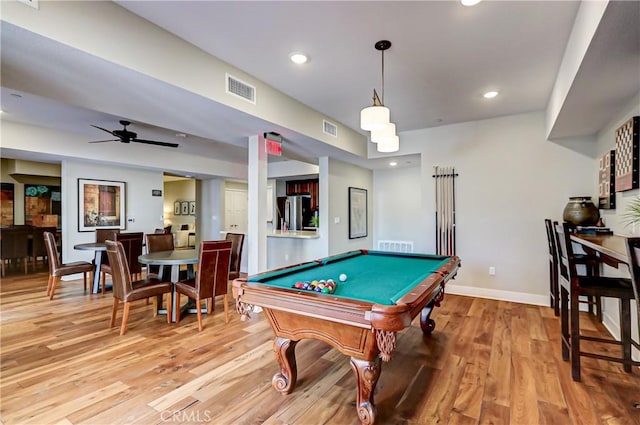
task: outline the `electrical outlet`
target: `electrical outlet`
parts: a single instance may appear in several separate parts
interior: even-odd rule
[[[496,271],[494,266],[490,266],[489,269],[489,275],[493,276],[494,275],[496,274]]]
[[[284,256],[285,261],[288,261],[289,259],[289,254],[287,253],[285,253]]]

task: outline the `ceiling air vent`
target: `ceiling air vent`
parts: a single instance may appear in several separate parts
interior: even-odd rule
[[[254,104],[256,103],[256,88],[234,77],[229,74],[226,74],[226,89],[227,93],[237,96]]]
[[[337,126],[334,124],[325,120],[323,120],[323,132],[334,137],[337,137]]]

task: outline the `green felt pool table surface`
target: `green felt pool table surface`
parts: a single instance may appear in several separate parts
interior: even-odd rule
[[[423,254],[396,253],[370,250],[362,252],[358,251],[338,255],[314,262],[306,263],[266,273],[249,278],[248,282],[262,284],[282,288],[289,288],[295,291],[308,292],[303,290],[291,287],[298,281],[308,281],[332,278],[338,284],[334,294],[318,294],[361,301],[384,305],[393,305],[414,287],[449,261],[451,257]],[[346,274],[348,279],[344,282],[339,282],[339,274]]]

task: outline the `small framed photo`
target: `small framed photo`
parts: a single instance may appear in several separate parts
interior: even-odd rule
[[[189,214],[191,215],[195,215],[196,213],[196,202],[194,201],[190,201],[189,204]]]
[[[181,215],[189,215],[189,202],[187,201],[183,201],[180,203],[181,207]]]
[[[181,215],[181,207],[180,202],[174,202],[174,215]]]

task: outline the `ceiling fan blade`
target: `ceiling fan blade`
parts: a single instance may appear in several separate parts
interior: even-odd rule
[[[88,142],[90,143],[100,143],[116,141],[120,141],[120,139],[111,139],[109,140],[105,140],[93,141]]]
[[[139,139],[135,139],[131,141],[141,143],[154,145],[168,147],[176,148],[179,147],[179,144],[175,143],[164,142],[149,140]]]
[[[120,137],[112,131],[106,129],[95,125],[91,125],[91,126],[99,129],[106,132],[111,134],[116,137]]]

